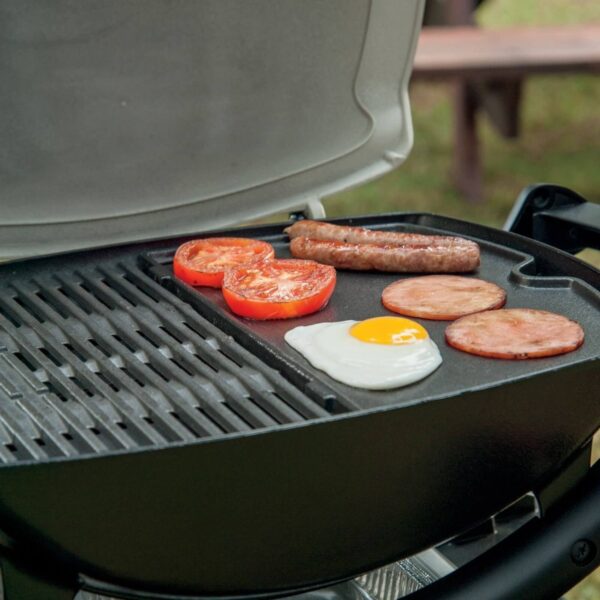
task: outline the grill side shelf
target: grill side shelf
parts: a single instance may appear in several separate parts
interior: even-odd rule
[[[47,460],[56,457],[73,457],[153,447],[263,429],[329,416],[325,401],[316,402],[277,371],[269,367],[138,268],[135,259],[100,262],[94,267],[68,268],[7,281],[0,297],[0,463]]]

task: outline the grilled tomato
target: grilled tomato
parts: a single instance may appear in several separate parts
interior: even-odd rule
[[[226,272],[223,283],[223,296],[232,312],[243,317],[259,320],[293,318],[317,312],[327,304],[334,290],[336,281],[336,272],[333,267],[308,260],[288,259],[277,259],[251,265],[236,267]]]
[[[180,246],[176,251],[173,264],[173,269],[175,276],[193,286],[221,287],[225,271],[233,267],[250,264],[274,257],[274,251],[271,245],[263,241],[241,238],[216,237],[189,241]]]

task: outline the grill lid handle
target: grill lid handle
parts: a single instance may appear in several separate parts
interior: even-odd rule
[[[568,252],[574,255],[585,248],[600,249],[600,205],[588,201],[570,189],[550,184],[537,184],[525,188],[519,196],[504,226],[505,230],[526,236]]]

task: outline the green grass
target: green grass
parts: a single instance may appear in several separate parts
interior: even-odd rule
[[[487,27],[498,27],[516,25],[561,25],[596,22],[600,21],[600,3],[596,0],[489,0],[478,10],[477,21]]]
[[[338,194],[326,201],[327,214],[334,216],[401,211],[428,211],[501,227],[520,189],[534,182],[558,183],[573,189],[591,201],[600,202],[600,77],[591,75],[557,75],[531,78],[526,82],[522,107],[522,131],[518,140],[504,140],[494,132],[484,118],[479,119],[484,168],[485,201],[477,205],[466,203],[452,186],[450,174],[452,151],[451,88],[449,84],[422,84],[411,86],[411,97],[415,134],[414,148],[406,163],[393,172],[380,179],[353,190]],[[550,25],[600,21],[600,0],[489,0],[479,12],[478,21],[486,27],[498,27],[519,24]],[[600,568],[567,594],[568,600],[600,600]],[[582,256],[600,268],[600,253],[588,251]],[[600,460],[600,435],[594,443],[594,457]]]

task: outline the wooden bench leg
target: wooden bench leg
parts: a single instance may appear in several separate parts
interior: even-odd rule
[[[494,80],[490,79],[473,84],[477,97],[477,104],[486,115],[499,134],[508,139],[514,139],[518,137],[520,129],[520,108],[522,93],[522,79],[518,77]]]
[[[483,201],[483,188],[481,160],[479,150],[479,142],[477,134],[477,99],[473,89],[467,81],[456,82],[454,93],[454,138],[455,142],[453,166],[453,177],[455,184],[463,196],[470,202],[476,203]]]

